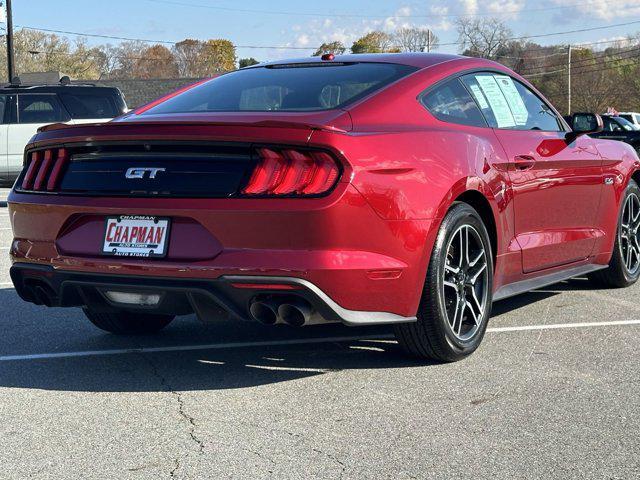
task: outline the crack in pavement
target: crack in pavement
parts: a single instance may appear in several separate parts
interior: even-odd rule
[[[163,390],[173,395],[176,399],[178,406],[178,414],[184,419],[188,425],[188,433],[190,438],[197,446],[198,455],[204,454],[204,442],[200,439],[196,433],[197,424],[193,416],[188,413],[185,408],[185,403],[181,392],[174,389],[163,375],[159,371],[156,364],[147,355],[140,355],[150,365],[153,375],[158,379]],[[170,472],[170,478],[175,478],[177,472],[181,465],[180,458],[187,455],[182,455],[174,458],[174,467]]]
[[[312,446],[312,450],[317,453],[324,455],[339,465],[340,465],[341,470],[340,477],[338,478],[343,478],[343,477],[346,472],[347,467],[345,463],[332,454],[323,451]]]
[[[269,462],[274,465],[278,464],[271,458],[265,455],[261,452],[260,451],[249,448],[244,448],[245,451],[250,453],[260,458]]]

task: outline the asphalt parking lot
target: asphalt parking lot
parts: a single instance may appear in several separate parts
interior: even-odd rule
[[[2,317],[0,341],[0,478],[298,478],[578,478],[629,479],[640,477],[640,370],[637,345],[640,332],[640,285],[626,290],[592,290],[587,280],[575,280],[497,304],[482,348],[469,359],[455,364],[429,365],[404,358],[386,329],[317,326],[299,330],[226,323],[202,326],[194,317],[180,318],[158,337],[120,338],[104,334],[90,325],[79,311],[38,307],[21,302],[9,282],[7,253],[12,235],[6,208],[0,208],[0,302]]]

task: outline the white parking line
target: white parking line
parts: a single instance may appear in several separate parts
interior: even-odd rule
[[[102,350],[32,354],[0,356],[0,361],[10,361],[83,357],[114,355],[138,353],[148,353],[188,351],[236,349],[241,348],[298,345],[345,342],[363,340],[372,340],[393,339],[394,335],[366,335],[362,336],[352,336],[332,337],[253,342],[239,342],[193,345]],[[496,333],[577,328],[587,328],[613,326],[640,325],[640,320],[624,320],[622,321],[600,322],[588,322],[542,325],[536,325],[505,327],[494,327],[486,329],[488,333]]]
[[[393,338],[393,335],[370,335],[368,336],[351,336],[285,340],[254,342],[241,342],[195,345],[140,348],[86,351],[68,352],[61,352],[38,354],[14,355],[0,356],[0,361],[7,361],[41,359],[111,355],[138,353],[149,353],[183,351],[231,349],[254,347],[298,345],[324,343],[346,342],[348,341],[387,338]]]
[[[538,325],[503,327],[488,328],[487,332],[499,333],[506,332],[540,330],[547,330],[573,328],[587,328],[609,326],[634,325],[640,325],[640,320],[623,320],[619,321],[597,322],[581,322],[560,324]]]

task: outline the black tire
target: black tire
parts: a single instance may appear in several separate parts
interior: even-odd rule
[[[634,285],[640,276],[640,268],[634,271],[630,271],[625,264],[625,259],[621,245],[621,235],[624,209],[630,196],[634,195],[640,200],[640,189],[635,181],[631,179],[628,185],[621,203],[618,218],[618,224],[616,232],[616,238],[611,260],[607,269],[598,271],[589,275],[590,280],[597,286],[608,288],[622,288]]]
[[[491,309],[493,277],[493,262],[490,239],[486,228],[476,210],[466,203],[455,203],[445,217],[442,223],[432,252],[417,316],[417,322],[395,325],[395,335],[400,345],[409,355],[444,362],[451,362],[461,360],[475,351],[483,339]],[[454,328],[457,323],[454,318],[452,326],[449,320],[449,314],[452,302],[448,299],[445,290],[445,269],[450,269],[448,259],[450,244],[465,225],[470,226],[478,235],[473,234],[476,242],[480,242],[486,256],[486,284],[482,292],[483,301],[474,327],[476,331],[468,338],[462,339],[457,336]],[[456,301],[460,299],[460,293],[468,291],[458,285],[463,290],[455,290]],[[465,312],[463,308],[459,326],[461,330]],[[471,266],[462,268],[465,272],[471,272]],[[453,287],[449,281],[448,287]]]
[[[108,332],[119,335],[133,335],[150,334],[155,333],[166,327],[176,317],[169,315],[163,315],[144,313],[137,313],[121,310],[105,310],[97,311],[88,307],[83,309],[85,316],[97,327]]]

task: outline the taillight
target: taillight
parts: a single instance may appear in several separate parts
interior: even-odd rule
[[[58,149],[49,149],[32,152],[29,155],[27,162],[27,169],[22,181],[21,186],[22,190],[37,191],[55,191],[69,158],[68,151],[62,147]]]
[[[332,156],[324,152],[304,151],[293,149],[281,149],[262,148],[258,150],[260,158],[249,180],[242,193],[249,195],[295,196],[320,195],[329,191],[335,184],[338,179],[340,171],[338,165]]]

